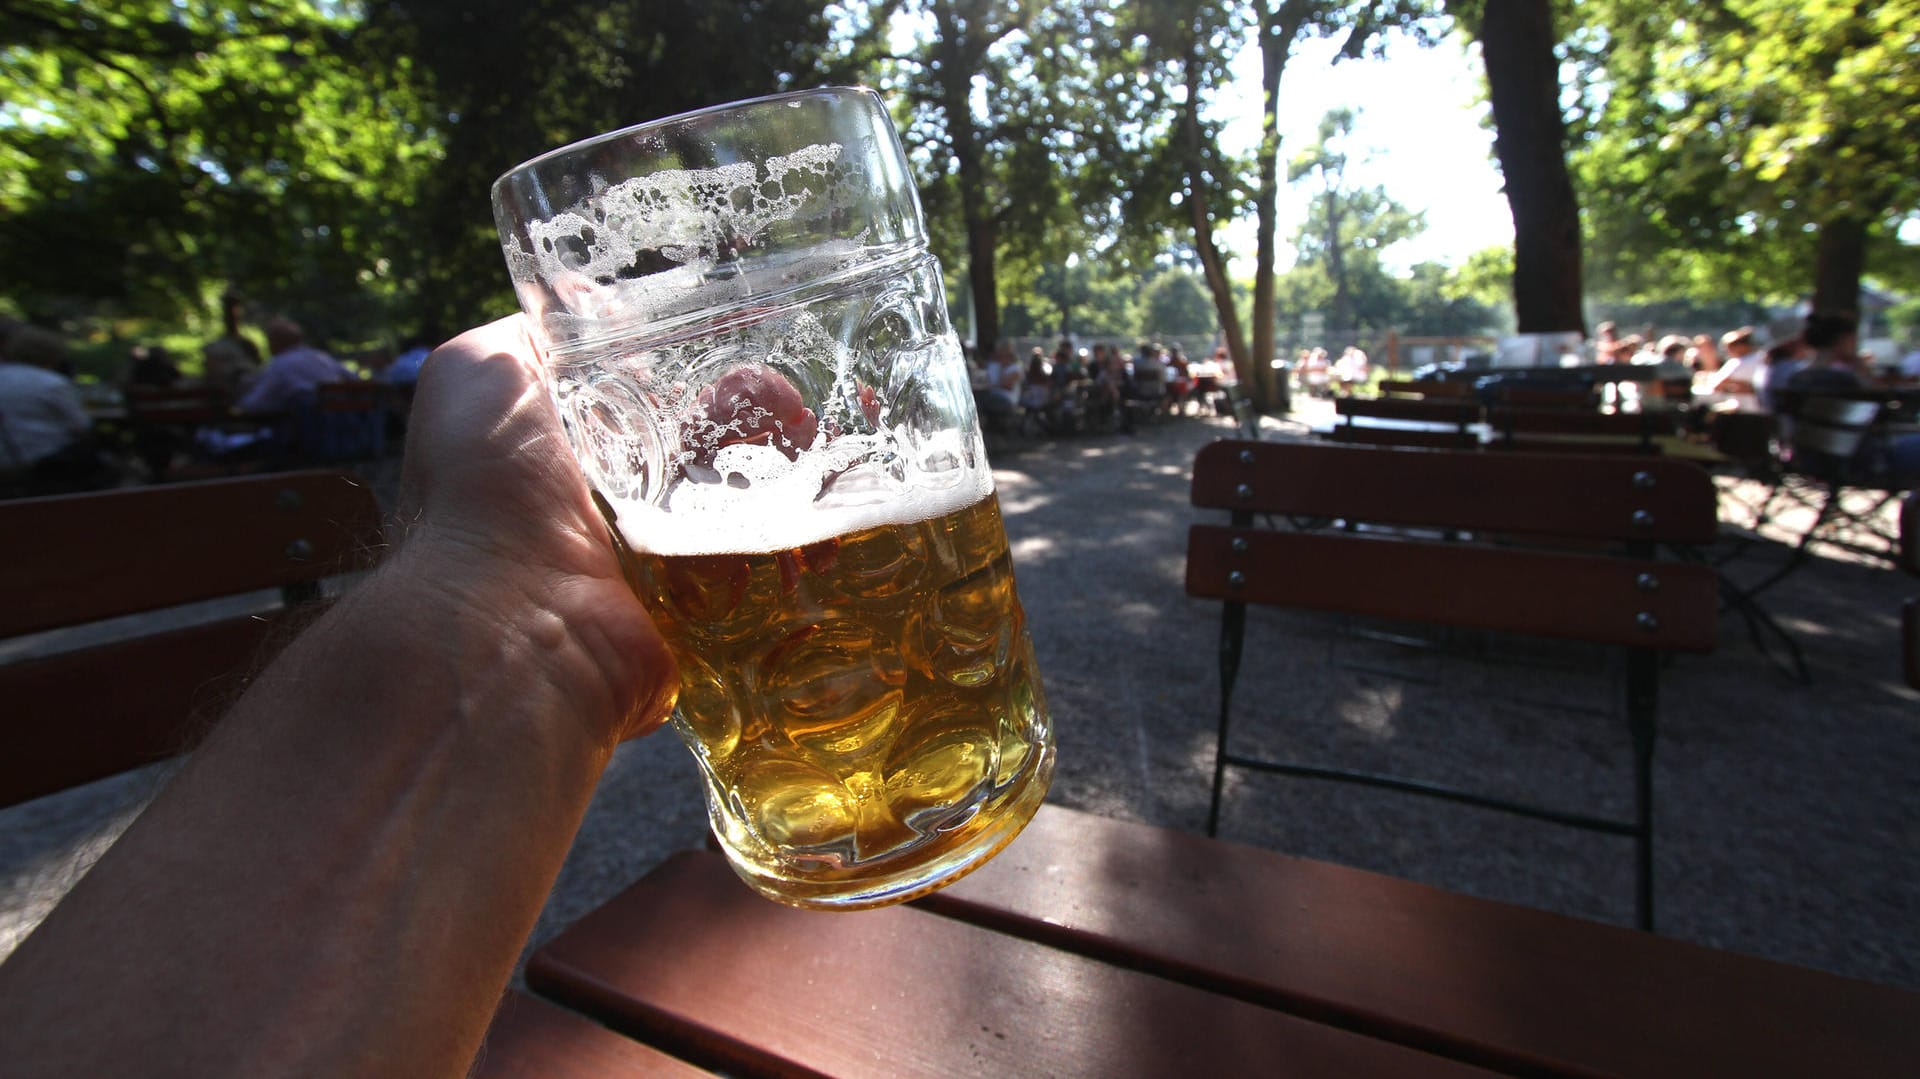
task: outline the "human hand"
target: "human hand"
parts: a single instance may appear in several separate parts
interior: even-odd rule
[[[589,656],[594,672],[567,669],[565,678],[601,677],[619,717],[612,736],[627,739],[654,730],[671,709],[677,689],[677,670],[655,627],[622,576],[609,531],[569,450],[521,315],[515,315],[466,332],[435,350],[422,369],[412,410],[402,477],[402,555],[424,559],[408,571],[429,574],[486,614],[497,605],[531,601]]]

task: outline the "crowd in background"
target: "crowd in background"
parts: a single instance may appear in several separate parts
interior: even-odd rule
[[[1035,345],[1024,359],[1016,355],[1013,343],[1001,340],[988,360],[971,368],[975,396],[983,424],[989,431],[1019,430],[1025,433],[1068,434],[1091,430],[1115,430],[1131,434],[1139,419],[1220,408],[1220,396],[1233,379],[1232,366],[1223,347],[1198,362],[1189,358],[1181,346],[1142,341],[1132,353],[1121,345],[1102,342],[1078,348],[1070,338],[1062,338],[1051,354]]]
[[[202,346],[198,373],[190,375],[167,347],[156,344],[133,344],[118,379],[108,383],[77,384],[67,342],[51,329],[0,321],[0,488],[9,495],[58,493],[111,487],[142,478],[130,472],[132,460],[147,461],[148,479],[164,476],[166,459],[182,449],[180,432],[122,428],[125,445],[109,446],[100,435],[101,419],[124,419],[151,403],[187,393],[241,423],[205,424],[191,432],[192,448],[211,456],[234,456],[281,439],[293,413],[311,400],[321,385],[369,380],[393,387],[398,401],[405,401],[434,342],[429,334],[407,340],[398,355],[379,349],[347,364],[309,341],[301,325],[287,317],[269,317],[259,326],[266,350],[241,329],[236,300],[230,299],[225,333]]]

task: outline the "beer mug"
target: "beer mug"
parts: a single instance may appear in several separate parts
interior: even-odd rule
[[[511,276],[544,362],[568,440],[608,520],[629,582],[663,633],[682,672],[674,724],[699,763],[714,834],[739,875],[767,897],[806,908],[851,909],[911,899],[973,870],[1012,839],[1041,804],[1054,766],[1053,738],[966,370],[902,147],[877,94],[829,87],[693,112],[589,139],[519,165],[494,184],[492,201]]]

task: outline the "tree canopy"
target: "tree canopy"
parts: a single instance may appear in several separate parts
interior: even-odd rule
[[[1386,188],[1345,182],[1338,122],[1317,145],[1281,146],[1278,125],[1299,43],[1326,37],[1345,60],[1482,29],[1477,0],[1234,0],[602,0],[245,0],[0,0],[0,306],[43,322],[134,321],[211,332],[228,288],[248,297],[254,316],[283,310],[324,336],[359,341],[472,323],[511,306],[486,200],[492,180],[522,159],[588,135],[719,102],[827,82],[869,82],[889,97],[903,131],[961,324],[987,341],[1004,330],[1130,336],[1157,318],[1194,323],[1197,282],[1211,302],[1211,320],[1263,402],[1278,403],[1268,364],[1280,330],[1313,311],[1332,327],[1511,325],[1513,253],[1480,253],[1459,266],[1397,269],[1379,253],[1421,227]],[[1553,6],[1562,89],[1525,91],[1539,116],[1563,115],[1585,240],[1586,302],[1846,300],[1863,274],[1896,291],[1920,289],[1920,247],[1910,243],[1920,211],[1920,0],[1865,5],[1826,0],[1563,0]],[[1220,112],[1243,51],[1259,59],[1261,139],[1243,150],[1225,145]],[[1291,269],[1277,210],[1289,199],[1306,208]],[[1251,271],[1225,244],[1249,221]]]
[[[1896,234],[1920,212],[1920,143],[1913,135],[1920,112],[1920,0],[1859,4],[1834,0],[1727,0],[1702,6],[1670,0],[1589,0],[1580,7],[1585,23],[1571,34],[1569,55],[1582,73],[1576,107],[1576,171],[1587,206],[1596,272],[1604,289],[1630,297],[1728,295],[1783,298],[1812,293],[1821,307],[1853,308],[1862,274],[1877,268],[1883,280],[1902,288],[1920,287],[1911,255]]]
[[[400,222],[365,210],[417,187],[437,162],[440,148],[418,130],[419,105],[395,69],[358,71],[349,20],[307,0],[261,0],[245,9],[144,0],[105,0],[83,6],[51,0],[10,0],[0,7],[0,75],[8,89],[0,119],[0,291],[30,310],[77,312],[100,308],[137,315],[212,314],[212,299],[230,279],[264,300],[324,307],[345,317],[391,292],[387,275],[404,243]]]

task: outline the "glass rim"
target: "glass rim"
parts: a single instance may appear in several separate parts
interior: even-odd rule
[[[564,144],[525,160],[502,173],[493,183],[492,190],[496,193],[512,179],[551,161],[602,144],[631,137],[642,132],[672,124],[785,101],[822,97],[856,97],[865,95],[879,101],[879,94],[869,87],[856,85],[824,85],[706,106],[631,125]]]

